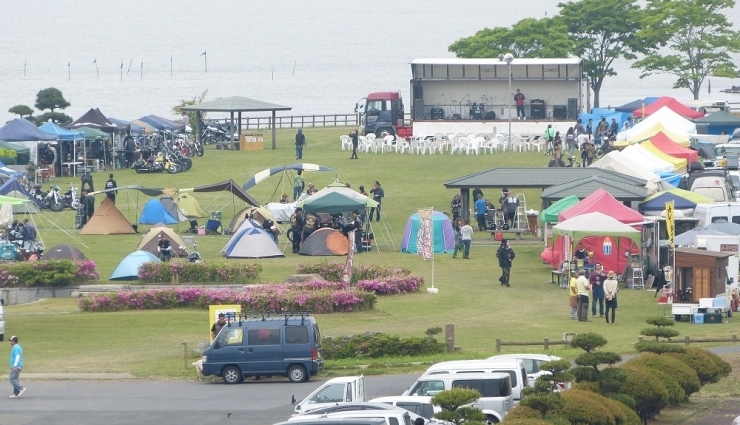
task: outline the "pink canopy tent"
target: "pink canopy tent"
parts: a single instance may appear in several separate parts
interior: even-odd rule
[[[638,212],[626,206],[616,199],[608,192],[601,188],[568,209],[559,214],[559,222],[587,213],[596,212],[601,212],[626,224],[643,222],[643,216]]]
[[[674,157],[686,159],[689,163],[698,161],[698,152],[680,145],[675,142],[662,132],[659,132],[649,140],[658,149],[667,154]]]
[[[644,108],[638,108],[633,111],[633,116],[637,118],[650,115],[656,112],[664,106],[665,106],[682,116],[690,119],[694,119],[704,117],[705,114],[692,109],[671,97],[664,96]]]

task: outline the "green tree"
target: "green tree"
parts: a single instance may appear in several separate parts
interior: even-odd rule
[[[11,113],[19,115],[21,119],[25,116],[29,116],[33,114],[33,109],[26,105],[20,104],[12,107],[7,111]]]
[[[37,124],[39,125],[50,120],[53,122],[61,125],[70,123],[73,121],[72,117],[60,112],[48,112],[41,115],[34,117]]]
[[[444,410],[435,414],[435,418],[455,423],[457,425],[464,423],[467,425],[475,425],[482,424],[482,421],[486,419],[485,415],[478,409],[465,406],[474,402],[480,398],[481,394],[476,390],[460,388],[455,388],[450,390],[442,391],[432,398],[432,404],[437,405]]]
[[[38,92],[35,107],[41,111],[49,109],[53,112],[57,109],[64,109],[71,104],[64,99],[61,91],[53,87],[49,87]]]
[[[677,76],[673,88],[686,88],[690,90],[695,100],[699,98],[700,89],[705,79],[710,76],[735,78],[739,74],[729,54],[740,52],[740,32],[733,30],[732,23],[727,20],[726,13],[734,7],[735,0],[649,0],[638,36],[656,46],[666,47],[673,52],[669,54],[665,49],[655,50],[631,66],[643,70],[640,79],[653,74],[665,73]]]
[[[461,58],[494,58],[501,54],[511,53],[516,57],[525,58],[546,57],[564,57],[568,56],[573,46],[563,22],[557,19],[547,18],[538,20],[531,18],[527,18],[516,23],[510,28],[500,27],[488,28],[478,31],[475,35],[461,39],[449,46],[448,50]]]
[[[640,334],[644,336],[655,336],[655,342],[659,342],[659,338],[669,339],[678,336],[679,332],[671,327],[675,325],[674,320],[663,317],[654,317],[646,319],[647,323],[656,326],[652,328],[645,328],[640,331]]]
[[[521,400],[520,405],[526,406],[540,412],[542,419],[546,419],[549,412],[563,408],[565,403],[561,395],[558,391],[559,383],[570,382],[573,378],[569,371],[570,367],[570,362],[566,360],[559,360],[544,363],[539,366],[541,370],[549,371],[550,374],[543,375],[538,378],[533,387],[524,389],[524,394],[527,397]]]
[[[195,96],[191,99],[182,99],[179,104],[175,105],[172,109],[172,112],[177,115],[179,115],[183,112],[181,108],[187,106],[192,106],[196,104],[202,103],[208,92],[208,88],[199,94]],[[194,129],[196,128],[197,118],[197,113],[194,111],[184,111],[189,118],[190,125]],[[201,117],[205,120],[206,113],[201,111]]]
[[[573,52],[576,56],[583,58],[584,73],[588,78],[590,87],[594,93],[594,107],[600,107],[600,91],[606,77],[618,75],[613,66],[613,62],[620,57],[627,59],[637,59],[636,52],[645,53],[648,45],[636,37],[641,21],[641,10],[634,0],[581,0],[575,2],[561,3],[557,4],[561,9],[559,16],[566,24],[568,32],[573,40],[575,45]]]

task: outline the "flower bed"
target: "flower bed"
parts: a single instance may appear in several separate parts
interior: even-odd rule
[[[352,267],[352,284],[362,280],[377,280],[382,278],[406,276],[410,275],[410,270],[407,269],[386,267],[378,265],[361,265]],[[339,282],[342,272],[344,268],[344,264],[323,262],[316,264],[299,264],[296,269],[296,273],[301,274],[318,274],[328,281],[335,282]]]
[[[215,283],[219,282],[240,283],[252,282],[257,280],[262,269],[261,265],[256,265],[240,263],[183,263],[173,262],[171,263],[146,263],[140,266],[138,271],[139,283],[146,284],[196,283]]]
[[[210,305],[231,304],[240,304],[244,311],[272,312],[277,313],[285,311],[309,311],[313,313],[347,312],[373,309],[377,296],[364,290],[334,289],[328,286],[322,287],[312,287],[310,283],[297,285],[286,284],[274,285],[267,285],[242,291],[236,291],[228,289],[178,288],[155,290],[132,291],[115,293],[94,295],[80,299],[78,303],[80,310],[92,312],[155,309],[182,308],[187,307],[206,308]]]
[[[82,283],[100,278],[93,261],[53,260],[47,261],[32,261],[5,263],[0,264],[0,287],[64,287]]]
[[[419,291],[424,284],[424,278],[415,276],[405,276],[401,277],[396,277],[382,278],[375,280],[362,280],[357,282],[356,287],[369,292],[373,292],[377,295],[386,295],[399,294]]]

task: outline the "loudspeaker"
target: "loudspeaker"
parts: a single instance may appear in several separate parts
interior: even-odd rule
[[[545,101],[540,99],[533,99],[530,103],[530,118],[535,119],[545,119]]]
[[[431,119],[434,120],[440,120],[444,119],[444,110],[441,108],[431,108]]]
[[[413,119],[416,120],[423,120],[424,118],[424,107],[423,100],[421,99],[414,99],[413,110]]]
[[[485,118],[487,120],[495,120],[496,118],[496,113],[493,111],[488,111],[487,113],[486,111]]]
[[[553,114],[552,112],[553,119],[560,120],[566,120],[567,118],[567,106],[565,105],[554,105],[553,108]]]

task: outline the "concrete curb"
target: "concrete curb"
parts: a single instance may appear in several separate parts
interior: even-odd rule
[[[68,380],[75,381],[92,381],[115,380],[134,380],[138,378],[128,373],[27,373],[21,372],[21,380],[48,381]],[[0,376],[0,380],[7,380],[9,375],[5,374],[5,375]]]

